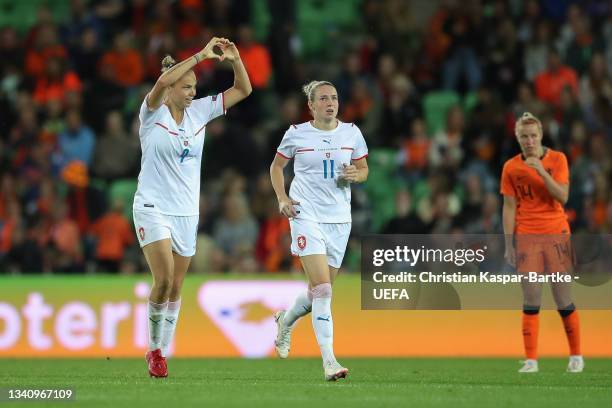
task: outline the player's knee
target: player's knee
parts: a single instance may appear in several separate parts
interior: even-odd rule
[[[332,287],[330,283],[323,283],[313,287],[311,291],[313,299],[316,298],[331,298],[332,296]]]
[[[172,276],[161,276],[163,277],[159,277],[155,278],[154,283],[155,288],[157,292],[164,295],[164,296],[168,296],[169,295],[172,288],[173,281]]]
[[[181,290],[182,288],[182,284],[179,283],[175,281],[176,282],[173,282],[171,287],[169,291],[169,296],[171,299],[175,299],[179,297],[180,297]]]

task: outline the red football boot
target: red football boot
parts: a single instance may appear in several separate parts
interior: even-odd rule
[[[162,356],[160,348],[155,350],[146,352],[145,358],[148,364],[148,370],[151,377],[164,378],[168,375],[166,359]]]

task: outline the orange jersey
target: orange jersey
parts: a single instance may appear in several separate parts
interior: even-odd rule
[[[501,178],[501,195],[516,197],[515,234],[564,234],[570,232],[565,212],[561,203],[553,198],[547,189],[541,176],[537,174],[536,170],[526,165],[521,154],[507,160],[504,165]],[[561,152],[546,148],[545,153],[541,160],[543,166],[556,182],[563,184],[569,184],[569,170],[566,156]]]

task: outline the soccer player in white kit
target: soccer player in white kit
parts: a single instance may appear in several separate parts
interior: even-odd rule
[[[167,377],[166,355],[173,338],[179,314],[181,289],[190,261],[196,250],[196,240],[199,212],[200,172],[206,124],[249,95],[252,88],[238,51],[233,43],[226,39],[214,37],[202,50],[178,64],[168,55],[162,62],[162,73],[142,104],[139,113],[140,124],[139,133],[142,150],[141,168],[133,206],[134,222],[139,242],[153,277],[153,285],[150,293],[148,308],[149,330],[149,350],[146,354],[149,373],[152,377]],[[194,100],[196,92],[196,77],[192,68],[205,59],[227,60],[232,64],[234,72],[234,85],[223,93]],[[221,54],[215,53],[214,48],[220,49]]]
[[[289,350],[291,333],[297,319],[311,312],[314,331],[322,354],[325,380],[334,381],[347,376],[349,370],[338,363],[333,353],[333,323],[331,311],[332,285],[340,267],[346,249],[351,227],[351,193],[350,184],[366,181],[368,174],[367,158],[368,152],[364,138],[358,127],[351,123],[343,123],[336,118],[338,111],[338,96],[335,87],[328,81],[313,81],[303,87],[314,120],[297,125],[292,125],[285,133],[270,169],[272,183],[279,202],[279,211],[289,218],[292,239],[291,250],[293,254],[299,256],[309,282],[309,291],[298,296],[292,308],[275,314],[278,330],[275,349],[280,358],[287,358]],[[283,170],[290,159],[294,159],[294,176],[288,196],[285,191]]]

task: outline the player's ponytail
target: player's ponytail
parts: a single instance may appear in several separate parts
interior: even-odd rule
[[[331,86],[335,88],[335,87],[331,82],[325,81],[319,81],[315,80],[305,84],[302,88],[302,89],[307,98],[309,102],[313,102],[314,100],[315,92],[316,88],[323,85],[327,85]]]
[[[161,72],[163,73],[170,69],[171,68],[176,64],[176,62],[170,55],[166,55],[162,60],[161,65],[162,65]]]

